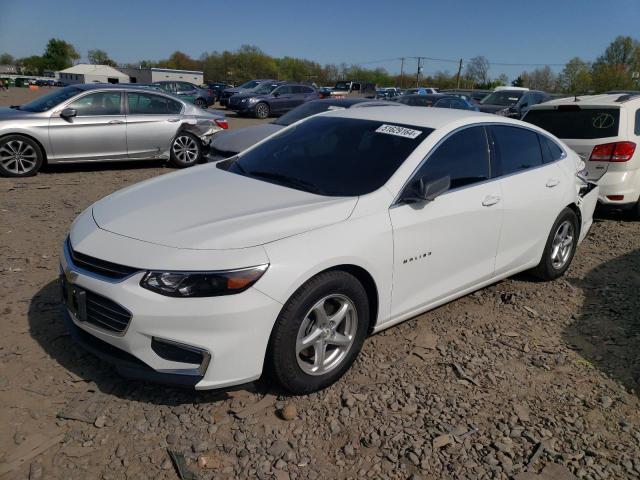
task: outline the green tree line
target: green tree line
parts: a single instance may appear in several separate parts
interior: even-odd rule
[[[495,77],[490,76],[491,64],[485,56],[476,56],[466,61],[460,71],[452,72],[444,70],[418,77],[409,73],[402,76],[394,74],[383,68],[366,68],[359,65],[337,64],[320,64],[311,60],[285,56],[281,58],[272,57],[256,46],[244,45],[235,51],[212,51],[203,53],[199,58],[193,58],[183,52],[177,51],[164,60],[142,60],[133,64],[119,64],[124,67],[155,67],[204,71],[205,79],[211,81],[224,81],[236,84],[255,78],[271,78],[313,82],[319,85],[330,85],[339,80],[356,80],[375,83],[379,86],[393,86],[412,87],[417,85],[441,88],[491,88],[508,83],[508,77],[503,73]],[[511,84],[552,92],[585,94],[617,89],[621,90],[640,89],[640,41],[627,36],[618,36],[595,61],[589,62],[577,57],[570,60],[558,74],[548,66],[540,67],[530,71],[523,71]],[[16,64],[24,74],[41,74],[46,70],[58,71],[73,65],[80,57],[74,46],[62,39],[50,39],[42,55],[16,59],[8,53],[0,54],[0,64]],[[91,63],[118,66],[117,62],[111,59],[106,51],[96,48],[88,51],[87,57]]]

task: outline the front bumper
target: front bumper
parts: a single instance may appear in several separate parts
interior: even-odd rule
[[[237,295],[205,298],[173,298],[160,295],[142,288],[139,284],[145,272],[139,271],[121,280],[104,278],[75,265],[66,246],[61,254],[61,270],[68,283],[82,290],[107,298],[131,312],[131,318],[125,330],[120,333],[100,328],[88,321],[83,321],[74,306],[65,306],[65,321],[72,337],[82,346],[114,366],[125,377],[203,389],[220,388],[249,382],[260,377],[270,332],[281,307],[279,303],[254,288]],[[203,354],[193,363],[171,360],[157,348],[158,342],[171,345],[181,345]]]

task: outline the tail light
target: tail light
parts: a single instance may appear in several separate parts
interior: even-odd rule
[[[220,128],[224,129],[228,129],[228,123],[226,119],[216,119],[215,122]]]
[[[636,144],[632,142],[624,141],[626,142],[616,142],[598,145],[594,147],[589,160],[592,161],[617,162],[624,162],[629,161],[635,152]]]

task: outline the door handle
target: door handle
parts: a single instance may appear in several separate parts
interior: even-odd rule
[[[483,207],[484,206],[491,206],[496,204],[500,201],[500,197],[498,196],[488,195],[490,196],[486,196],[482,202]]]
[[[550,178],[552,179],[548,179],[546,183],[546,187],[551,188],[552,188],[556,186],[560,183],[560,180],[557,178]]]
[[[170,122],[175,123],[173,122],[177,122],[181,119],[179,118],[170,118],[166,121]]]
[[[123,124],[124,122],[125,121],[117,120],[112,120],[107,123],[112,124]]]

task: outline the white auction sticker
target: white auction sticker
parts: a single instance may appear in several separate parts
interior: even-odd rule
[[[395,125],[383,124],[374,132],[378,133],[382,133],[387,134],[413,139],[417,138],[422,132],[422,131],[412,129]]]

